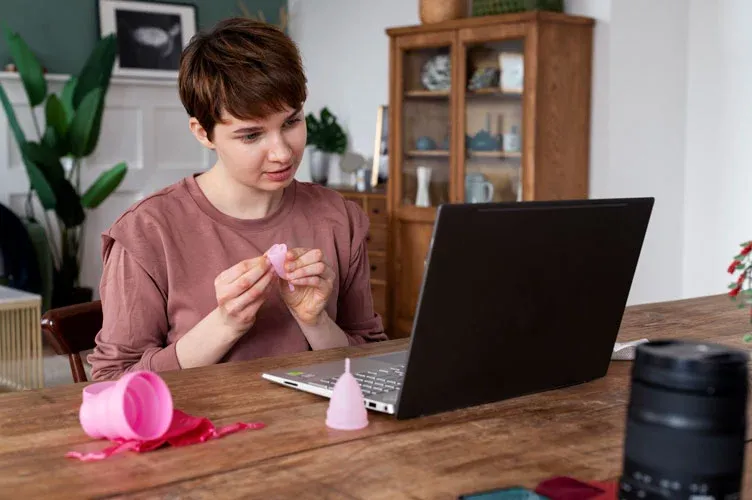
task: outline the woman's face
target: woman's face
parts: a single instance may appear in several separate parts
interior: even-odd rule
[[[245,186],[263,191],[274,191],[284,188],[291,183],[300,164],[307,141],[306,126],[302,108],[298,109],[288,109],[257,120],[241,120],[225,113],[222,122],[215,125],[211,142],[195,119],[191,119],[191,129],[202,144],[215,150],[218,157],[218,162],[235,181]]]

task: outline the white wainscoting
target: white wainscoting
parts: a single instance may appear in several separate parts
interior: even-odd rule
[[[82,191],[104,170],[121,161],[127,162],[129,171],[119,189],[99,207],[87,214],[83,264],[81,277],[82,285],[93,287],[97,298],[102,265],[100,235],[130,206],[143,197],[195,172],[204,171],[214,162],[214,154],[200,145],[190,133],[186,113],[179,100],[176,81],[113,78],[108,92],[99,141],[96,150],[82,165]],[[4,111],[0,107],[0,202],[14,210],[19,215],[23,214],[28,187],[28,179]],[[25,92],[17,74],[0,71],[0,80],[14,107],[20,123],[27,137],[37,139]],[[67,75],[48,75],[49,90],[59,94]],[[44,129],[44,112],[43,105],[36,108],[39,125]],[[37,204],[36,214],[42,213]]]

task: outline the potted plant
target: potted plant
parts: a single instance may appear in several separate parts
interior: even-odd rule
[[[728,273],[732,275],[739,272],[738,277],[728,286],[729,290],[728,295],[734,300],[739,302],[738,307],[741,308],[752,306],[752,241],[747,241],[740,244],[741,249],[728,268]],[[744,338],[744,342],[752,342],[752,334],[747,334]],[[750,322],[752,322],[752,308],[750,308]]]
[[[92,184],[82,191],[81,180],[81,162],[96,149],[108,89],[117,49],[115,35],[110,35],[100,40],[78,74],[68,78],[59,96],[49,92],[43,69],[38,59],[18,33],[12,32],[4,25],[3,30],[10,53],[26,93],[37,139],[28,139],[20,126],[14,110],[2,85],[0,85],[0,99],[19,149],[30,183],[25,216],[29,224],[43,225],[54,264],[52,294],[52,308],[92,299],[92,288],[82,288],[79,283],[86,211],[97,208],[118,186],[126,175],[127,167],[125,163],[119,163],[101,174]],[[41,127],[34,113],[37,107],[44,105],[45,124]],[[42,208],[42,217],[37,217],[32,202],[34,194]],[[51,221],[50,212],[54,213],[55,224]]]
[[[347,144],[347,139],[344,131],[337,121],[336,117],[325,107],[320,111],[318,119],[312,112],[306,116],[307,142],[314,148],[311,155],[311,176],[314,183],[327,184],[332,159],[335,154],[340,155],[344,154]]]

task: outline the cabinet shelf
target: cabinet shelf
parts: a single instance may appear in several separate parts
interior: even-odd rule
[[[426,157],[449,158],[449,150],[411,150],[406,153],[410,157]]]
[[[508,98],[519,99],[523,96],[522,92],[506,92],[497,87],[487,87],[489,88],[467,89],[466,92],[467,96],[479,96]],[[447,98],[451,95],[451,90],[438,90],[418,89],[406,90],[404,96],[408,98]]]
[[[466,151],[467,157],[472,158],[521,158],[521,152],[488,151]],[[411,150],[406,153],[408,157],[423,158],[449,158],[449,151],[445,150]]]
[[[448,98],[450,95],[450,90],[433,90],[415,89],[405,91],[405,97],[418,98]]]
[[[504,91],[497,87],[488,87],[490,88],[468,89],[466,93],[468,97],[473,96],[482,96],[500,98],[504,98],[521,99],[523,95],[522,92],[512,92]]]
[[[470,158],[521,158],[522,155],[521,152],[515,152],[493,151],[468,151],[466,155]]]

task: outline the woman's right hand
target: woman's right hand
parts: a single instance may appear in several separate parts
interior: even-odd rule
[[[219,274],[215,280],[215,289],[219,312],[224,324],[236,335],[240,337],[250,329],[255,321],[257,312],[266,299],[276,276],[266,256],[254,258],[242,261]]]

